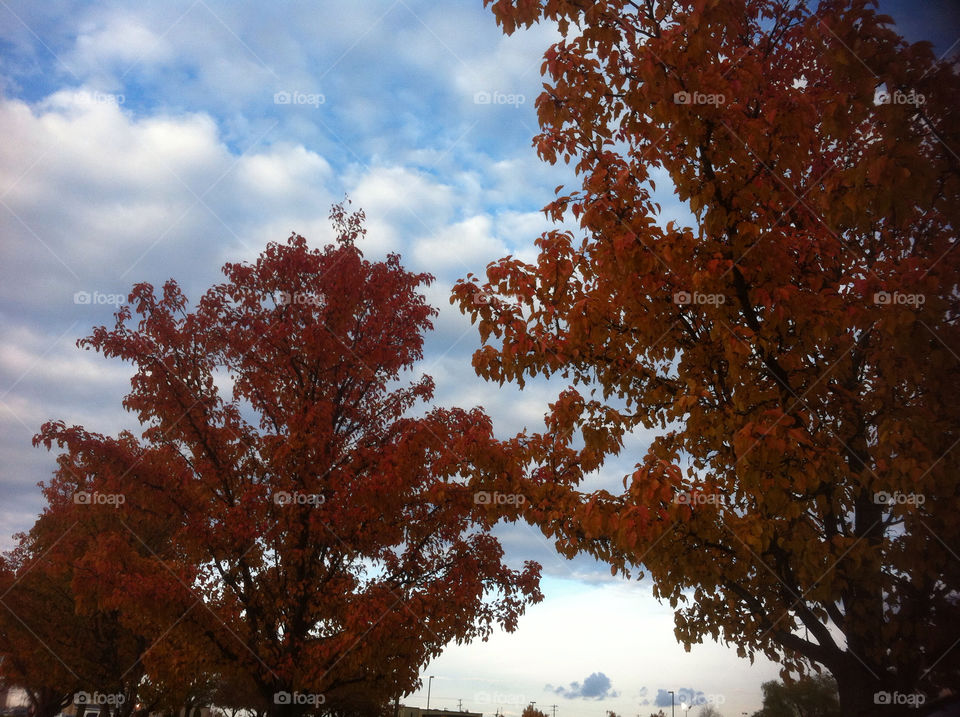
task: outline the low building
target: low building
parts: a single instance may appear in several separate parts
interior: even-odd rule
[[[482,713],[455,710],[439,709],[430,709],[400,705],[397,717],[483,717]]]
[[[29,697],[24,689],[17,687],[5,687],[0,690],[0,714],[10,717],[26,717],[29,712]]]

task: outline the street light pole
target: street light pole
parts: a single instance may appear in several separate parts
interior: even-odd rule
[[[674,691],[668,691],[671,696],[671,717],[675,717],[674,695]]]
[[[432,676],[429,676],[428,685],[428,690],[427,705],[426,709],[429,710],[430,706],[430,698],[432,683],[433,678],[434,680],[434,676],[430,675]]]

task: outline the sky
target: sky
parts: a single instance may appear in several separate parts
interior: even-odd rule
[[[318,247],[332,240],[328,210],[345,196],[366,213],[368,234],[360,247],[371,260],[399,251],[407,268],[436,275],[427,298],[440,311],[420,368],[435,378],[437,405],[484,406],[502,436],[539,424],[559,385],[536,381],[523,391],[488,386],[473,374],[469,358],[480,342],[475,328],[447,302],[454,281],[507,254],[532,259],[534,239],[549,226],[540,211],[559,184],[575,185],[571,169],[540,162],[532,146],[542,52],[556,39],[554,28],[541,25],[505,38],[480,0],[370,0],[260,3],[217,0],[72,1],[0,0],[0,510],[0,548],[10,548],[13,533],[29,528],[43,504],[36,484],[51,474],[54,456],[31,446],[31,438],[46,420],[60,419],[108,434],[136,426],[120,407],[130,368],[75,347],[94,325],[107,324],[134,282],[176,279],[193,299],[218,279],[223,262],[254,259],[269,241],[283,241],[294,230]],[[545,601],[527,611],[514,634],[497,633],[486,643],[451,647],[423,671],[423,688],[403,701],[424,707],[431,674],[431,706],[516,715],[530,702],[560,717],[601,717],[608,710],[642,717],[671,702],[667,690],[713,702],[727,716],[760,708],[760,683],[778,677],[778,666],[759,660],[753,666],[728,647],[706,643],[686,652],[674,640],[671,610],[652,598],[649,582],[628,582],[587,559],[563,560],[533,528],[509,525],[499,531],[512,564],[533,558],[543,563]],[[909,40],[928,39],[946,53],[959,37],[955,2],[883,2]],[[690,223],[690,216],[659,180],[664,219]],[[610,466],[604,479],[618,480],[645,449],[642,435],[631,454]]]

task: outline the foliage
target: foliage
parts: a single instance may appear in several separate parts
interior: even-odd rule
[[[45,423],[34,443],[63,449],[54,478],[44,489],[49,506],[31,533],[41,545],[64,545],[65,565],[85,576],[69,584],[78,612],[106,612],[141,642],[126,664],[142,667],[138,698],[159,709],[176,709],[227,691],[250,708],[280,715],[314,714],[353,715],[380,713],[389,698],[415,690],[420,667],[449,643],[487,637],[496,625],[513,631],[527,603],[540,601],[538,564],[514,570],[501,563],[502,549],[490,531],[498,516],[476,501],[467,477],[479,479],[478,452],[489,462],[492,425],[482,410],[428,408],[434,386],[428,375],[403,383],[422,355],[423,336],[435,313],[417,290],[433,277],[406,272],[395,254],[380,262],[365,261],[355,243],[363,234],[362,217],[338,206],[331,212],[339,242],[315,251],[297,234],[283,244],[271,243],[253,264],[226,264],[226,281],[209,289],[192,310],[176,281],[169,280],[158,294],[150,284],[136,284],[113,329],[99,327],[78,345],[131,363],[135,370],[124,406],[138,417],[143,432],[106,436],[60,422]]]
[[[840,717],[841,713],[837,692],[836,682],[830,677],[823,675],[814,675],[787,682],[768,681],[762,684],[763,698],[763,707],[759,713],[760,717]]]
[[[705,704],[700,709],[697,713],[698,717],[722,717],[722,715],[718,708],[713,705]]]
[[[485,282],[470,275],[455,288],[454,299],[477,324],[484,345],[473,357],[478,375],[499,383],[560,374],[572,383],[551,406],[543,433],[523,434],[503,445],[514,454],[511,486],[529,497],[523,511],[568,557],[583,551],[609,563],[614,573],[642,567],[653,576],[655,594],[675,607],[676,635],[688,648],[708,638],[734,643],[743,656],[765,655],[783,664],[784,674],[822,664],[837,678],[845,714],[884,711],[872,701],[877,690],[933,693],[960,678],[960,652],[950,649],[960,626],[956,601],[960,566],[949,546],[960,545],[958,471],[958,292],[960,199],[957,71],[923,43],[907,45],[865,1],[702,0],[678,2],[495,0],[492,8],[505,32],[540,21],[556,22],[563,37],[544,54],[545,90],[536,103],[542,131],[534,144],[544,160],[574,162],[583,186],[559,195],[545,210],[552,219],[575,218],[584,236],[556,229],[540,236],[534,264],[508,257],[488,266]],[[640,458],[621,492],[577,490],[609,457],[628,451]],[[696,220],[693,229],[662,221],[653,194],[655,171],[668,177]]]

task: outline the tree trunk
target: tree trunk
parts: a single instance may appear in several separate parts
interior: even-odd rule
[[[71,702],[73,697],[73,693],[66,694],[44,688],[33,691],[27,691],[34,708],[34,717],[53,717]]]
[[[914,717],[917,713],[916,707],[923,705],[923,699],[917,691],[911,691],[874,677],[861,662],[848,653],[841,668],[832,673],[837,682],[841,712],[846,717]]]

